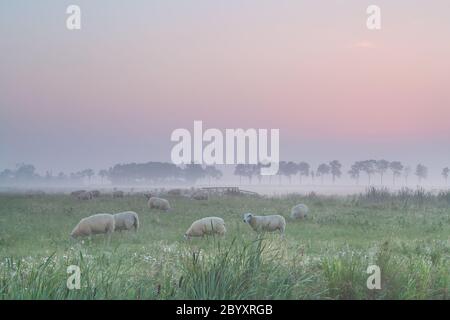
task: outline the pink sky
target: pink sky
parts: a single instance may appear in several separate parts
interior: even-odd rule
[[[207,127],[230,128],[280,128],[283,155],[297,161],[306,156],[313,161],[328,161],[334,158],[359,159],[373,157],[396,158],[407,161],[427,161],[440,165],[450,161],[450,151],[442,151],[442,145],[450,140],[450,30],[447,1],[377,1],[382,10],[382,30],[370,32],[365,26],[367,2],[363,1],[311,1],[256,1],[217,3],[198,1],[191,6],[163,1],[123,3],[118,1],[71,1],[80,4],[83,16],[81,32],[65,31],[65,2],[44,1],[38,5],[26,3],[0,4],[0,31],[2,58],[0,62],[0,168],[19,162],[29,162],[66,169],[82,166],[107,166],[123,161],[168,160],[170,153],[170,131],[180,127],[191,128],[194,120],[203,120]],[[292,146],[309,153],[294,152]]]

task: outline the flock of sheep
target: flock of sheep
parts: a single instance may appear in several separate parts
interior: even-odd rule
[[[127,211],[114,214],[104,213],[96,214],[82,219],[75,227],[71,233],[72,238],[91,236],[97,234],[107,234],[109,243],[111,234],[116,231],[138,230],[139,226],[139,218],[137,213],[133,211]],[[278,231],[283,238],[286,226],[286,221],[284,217],[280,215],[269,215],[265,216],[248,213],[243,214],[243,221],[248,224],[255,232],[273,232]],[[188,240],[193,237],[203,237],[209,235],[216,235],[223,236],[226,232],[225,221],[219,217],[205,217],[198,220],[194,221],[184,234],[184,238]],[[169,201],[166,199],[146,194],[148,201],[147,205],[151,209],[156,209],[166,211],[172,210]],[[299,204],[291,208],[291,218],[296,219],[304,219],[308,214],[309,210],[307,206],[303,204]],[[92,191],[88,192],[83,191],[72,195],[76,196],[79,199],[85,199],[93,196]],[[194,194],[193,199],[201,200],[205,200],[204,194]],[[93,192],[98,196],[100,195]]]

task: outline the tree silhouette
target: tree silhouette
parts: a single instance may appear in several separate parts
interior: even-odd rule
[[[368,178],[368,182],[370,186],[371,183],[371,176],[375,173],[376,169],[375,167],[376,161],[377,160],[364,160],[366,161],[362,161],[358,164],[361,166],[361,171],[363,171],[367,174]]]
[[[421,164],[418,164],[416,168],[416,169],[415,173],[419,180],[419,184],[421,184],[422,180],[427,178],[428,172],[428,168],[425,166]]]
[[[331,169],[329,165],[324,163],[322,164],[320,164],[317,170],[316,175],[321,177],[321,182],[323,185],[324,180],[324,176],[328,175],[329,174]]]
[[[37,175],[35,172],[35,168],[33,165],[27,164],[18,164],[14,175],[16,180],[21,181],[30,181],[37,177]]]
[[[86,169],[82,171],[82,174],[87,177],[88,177],[89,184],[91,181],[92,176],[94,176],[94,171],[91,169]]]
[[[380,182],[382,186],[383,184],[383,177],[386,172],[389,168],[389,161],[385,160],[382,159],[375,162],[375,165],[376,171],[380,176]]]
[[[442,174],[443,177],[445,181],[446,186],[447,184],[450,171],[450,169],[447,167],[443,169],[441,174]]]
[[[404,167],[401,162],[397,161],[394,161],[389,163],[389,169],[391,170],[393,178],[393,185],[395,185],[395,179],[400,176]]]
[[[187,182],[189,182],[195,184],[197,180],[201,179],[201,178],[205,177],[206,174],[204,169],[203,168],[200,164],[191,163],[186,165],[183,171],[183,175]]]
[[[359,185],[359,183],[360,173],[362,169],[361,166],[361,162],[355,162],[351,167],[351,168],[348,172],[351,178],[355,180],[357,185]]]
[[[329,163],[331,175],[332,175],[332,179],[333,183],[335,183],[335,179],[341,177],[342,173],[341,171],[342,165],[338,160],[334,160]]]
[[[300,162],[297,166],[297,170],[299,174],[299,181],[301,185],[302,183],[302,177],[308,177],[310,173],[310,166],[308,163],[304,162]]]
[[[207,165],[204,170],[205,172],[206,177],[208,177],[208,183],[211,184],[211,179],[213,178],[217,180],[219,180],[222,176],[223,175],[221,171],[216,168],[215,166],[211,165]]]
[[[259,165],[249,164],[237,164],[235,167],[234,174],[239,176],[240,180],[240,184],[242,183],[242,179],[241,179],[243,176],[248,178],[250,184],[252,183],[252,179],[254,175],[257,175],[260,169]]]
[[[280,179],[280,184],[281,182],[281,176],[285,176],[288,177],[289,181],[289,183],[292,183],[292,176],[297,174],[298,170],[298,167],[294,162],[290,161],[288,162],[282,161],[279,164],[279,172],[278,172]]]
[[[98,174],[101,178],[101,184],[103,184],[104,180],[108,175],[108,171],[104,169],[103,169],[99,171]]]
[[[63,172],[59,172],[58,177],[57,175],[58,180],[62,181],[67,179],[67,177],[65,173]]]
[[[403,172],[405,180],[405,184],[408,185],[408,180],[410,173],[411,175],[412,169],[410,166],[406,166],[408,167],[405,167]]]

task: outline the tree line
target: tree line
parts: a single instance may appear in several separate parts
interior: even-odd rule
[[[380,184],[384,184],[385,175],[390,171],[392,178],[392,184],[395,185],[397,181],[402,175],[407,185],[410,176],[413,172],[411,166],[405,166],[399,161],[389,161],[383,160],[371,160],[357,161],[353,163],[347,173],[350,178],[354,180],[356,184],[360,184],[360,179],[363,175],[367,177],[369,185],[373,183],[374,176],[378,176],[380,180]],[[309,177],[313,182],[318,178],[323,185],[325,179],[329,176],[334,184],[343,174],[343,167],[339,160],[334,160],[327,163],[320,163],[315,171],[307,162],[291,162],[282,161],[279,163],[278,178],[280,184],[283,177],[287,178],[289,183],[291,183],[297,175],[300,185],[304,179]],[[247,178],[249,183],[252,183],[252,179],[256,176],[260,183],[262,179],[261,170],[262,164],[251,165],[247,164],[239,164],[235,166],[234,174],[240,177],[240,183],[243,177]],[[428,168],[422,164],[418,164],[415,169],[414,174],[418,179],[419,184],[428,177]],[[442,174],[447,184],[450,173],[450,168],[444,168]],[[271,183],[271,178],[269,175],[269,183]]]
[[[11,185],[34,182],[45,184],[77,184],[90,181],[95,177],[103,183],[107,181],[113,184],[180,183],[194,184],[199,180],[206,179],[209,183],[220,180],[223,176],[223,172],[214,166],[203,166],[199,164],[191,164],[180,166],[165,162],[148,162],[146,163],[139,163],[117,164],[108,169],[103,169],[96,172],[92,169],[86,169],[68,174],[61,172],[55,175],[49,170],[43,175],[38,174],[34,166],[29,164],[18,164],[15,169],[6,169],[0,172],[0,183],[4,185]],[[344,175],[343,166],[337,159],[329,162],[319,164],[314,170],[308,162],[280,161],[277,176],[263,176],[260,171],[264,164],[239,164],[235,166],[233,174],[239,178],[240,183],[244,182],[253,183],[253,179],[257,179],[259,183],[265,182],[271,184],[275,178],[280,185],[285,179],[290,184],[294,183],[302,184],[304,180],[308,178],[314,183],[319,180],[322,184],[327,180],[334,183]],[[375,160],[355,161],[346,173],[358,185],[362,176],[366,177],[369,184],[373,183],[377,177],[380,184],[385,184],[386,175],[390,175],[392,184],[394,185],[402,178],[407,185],[409,177],[414,174],[417,178],[419,184],[428,177],[428,168],[422,164],[418,164],[414,169],[410,166],[405,166],[399,161]],[[450,169],[446,167],[441,174],[447,185],[450,173]]]

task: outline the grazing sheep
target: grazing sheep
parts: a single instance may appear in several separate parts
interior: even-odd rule
[[[148,202],[148,206],[150,209],[154,209],[153,208],[166,211],[171,210],[171,207],[168,201],[168,200],[161,198],[155,197],[151,197]]]
[[[132,211],[125,211],[127,212],[122,212],[112,215],[114,216],[115,226],[115,231],[130,230],[134,228],[136,232],[139,227],[139,219],[137,213]]]
[[[91,192],[85,192],[78,194],[77,197],[78,200],[90,200],[92,199],[92,195]]]
[[[284,217],[280,215],[258,216],[254,215],[251,213],[246,213],[244,216],[244,222],[249,224],[255,232],[265,231],[267,232],[280,231],[281,236],[284,236],[285,226],[286,226],[286,222]]]
[[[308,215],[309,209],[305,204],[299,204],[291,208],[291,218],[296,219],[302,219],[306,217]]]
[[[93,198],[97,198],[100,197],[101,194],[99,190],[94,190],[90,191],[90,192]]]
[[[78,195],[79,195],[86,192],[86,190],[76,190],[78,191],[74,191],[70,194],[73,195],[71,196],[78,197]]]
[[[185,239],[189,240],[192,237],[202,237],[202,238],[206,235],[217,234],[223,236],[226,232],[225,223],[223,219],[218,217],[207,217],[200,219],[193,222],[184,235]]]
[[[203,191],[198,191],[194,192],[191,196],[192,199],[197,200],[208,200],[208,193]]]
[[[112,197],[115,198],[123,198],[124,196],[124,192],[122,191],[115,191],[112,193]]]
[[[108,234],[108,244],[110,240],[111,233],[114,232],[115,227],[115,223],[113,215],[104,213],[100,213],[84,218],[78,223],[70,234],[72,238],[76,238],[86,236],[91,236],[97,234]]]

